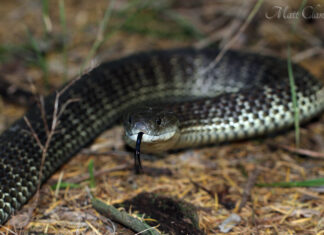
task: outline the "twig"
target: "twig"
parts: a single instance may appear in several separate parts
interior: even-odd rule
[[[54,224],[60,226],[65,226],[82,227],[88,227],[88,224],[86,222],[76,221],[57,220],[55,219],[44,219],[40,220],[37,220],[37,223],[42,224]]]
[[[240,28],[242,24],[242,19],[246,19],[252,13],[248,10],[250,10],[254,4],[253,5],[253,1],[242,1],[240,14],[237,15],[231,23],[228,28],[229,28],[229,32],[224,36],[219,44],[221,48],[227,44],[227,42],[231,40],[231,39]],[[243,32],[242,30],[241,34]]]
[[[44,102],[44,97],[41,95],[39,93],[32,79],[28,79],[29,85],[36,100],[36,104],[37,104],[39,109],[41,113],[41,116],[45,130],[46,134],[47,137],[49,133],[49,129],[47,123],[45,111]]]
[[[132,169],[133,165],[131,164],[124,164],[112,168],[99,170],[99,171],[94,172],[94,177],[97,177],[101,175],[117,171],[128,170],[128,169]],[[85,173],[84,175],[79,176],[64,180],[67,182],[72,183],[79,183],[86,180],[90,178],[90,174],[89,173]]]
[[[4,233],[2,234],[9,234],[18,235],[18,233],[5,226],[0,226],[1,229],[4,229],[8,232]]]
[[[298,53],[293,56],[292,59],[295,63],[297,63],[304,60],[317,55],[320,54],[324,54],[324,49],[320,46],[316,46],[314,47],[313,47]]]
[[[306,149],[297,148],[285,145],[281,145],[278,144],[274,145],[270,145],[274,147],[283,149],[289,152],[297,154],[302,155],[309,157],[320,159],[324,159],[324,153],[314,151]]]
[[[247,182],[244,188],[242,199],[242,200],[239,206],[238,211],[239,213],[243,207],[244,207],[247,202],[249,197],[250,197],[251,193],[251,191],[256,182],[257,179],[261,171],[260,170],[257,166],[249,176]]]
[[[158,235],[160,234],[155,228],[150,226],[143,222],[138,219],[131,216],[127,213],[123,211],[120,211],[113,206],[112,205],[108,205],[101,201],[95,198],[94,197],[91,201],[93,206],[95,210],[107,217],[123,225],[128,228],[141,234],[145,234]]]
[[[60,110],[57,115],[57,121],[59,120],[61,116],[64,112],[68,105],[75,102],[79,102],[80,100],[80,98],[72,98],[74,99],[70,99],[64,103],[60,109]]]
[[[29,120],[25,115],[23,118],[30,130],[30,132],[33,136],[37,143],[43,152],[43,146],[38,136],[32,126]]]
[[[204,48],[217,41],[230,35],[232,30],[229,29],[233,28],[236,29],[239,25],[240,21],[236,20],[231,24],[230,28],[226,27],[223,28],[214,32],[209,36],[208,37],[201,40],[196,43],[195,43],[194,47],[199,50],[200,49]]]
[[[79,79],[78,77],[77,79],[73,80],[68,84],[61,90],[57,92],[55,97],[54,104],[54,110],[52,116],[52,120],[51,127],[47,133],[45,144],[42,143],[38,135],[35,131],[30,122],[26,116],[24,118],[25,121],[30,130],[31,135],[33,136],[42,151],[41,158],[41,162],[39,170],[38,182],[37,189],[34,202],[32,207],[30,207],[29,213],[31,214],[38,204],[40,187],[42,183],[43,173],[43,169],[48,149],[50,145],[52,138],[56,133],[56,129],[58,125],[59,118],[62,114],[66,108],[68,104],[76,101],[76,99],[71,99],[66,101],[62,106],[59,111],[59,105],[60,97],[73,83]],[[44,108],[45,103],[42,101],[42,97],[40,97],[39,101],[41,113],[41,117],[42,117],[45,129],[49,127],[46,116],[45,107]]]
[[[214,60],[204,69],[200,72],[203,74],[204,74],[217,65],[218,63],[223,57],[229,48],[231,48],[233,44],[237,41],[238,37],[240,36],[242,32],[244,32],[247,27],[250,23],[258,11],[262,4],[264,0],[258,0],[256,4],[254,6],[249,15],[245,21],[234,36],[232,37],[228,43],[226,43]]]
[[[199,184],[191,179],[190,178],[190,182],[196,187],[201,189],[206,192],[214,199],[215,197],[215,193],[212,191]]]

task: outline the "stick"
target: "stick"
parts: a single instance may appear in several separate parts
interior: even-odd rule
[[[238,211],[239,212],[244,207],[247,202],[249,197],[250,197],[251,193],[251,191],[256,182],[257,179],[260,173],[260,170],[257,166],[248,178],[248,180],[244,188],[242,199],[242,200],[239,206]]]
[[[105,204],[105,203],[100,200],[94,198],[91,200],[93,208],[97,211],[103,215],[119,223],[132,230],[142,234],[149,235],[158,235],[160,234],[155,228],[150,226],[145,223],[140,221],[140,220],[129,215],[126,212],[117,210],[114,206]]]
[[[292,147],[285,145],[270,145],[272,146],[283,149],[289,152],[297,154],[302,155],[309,157],[320,159],[324,159],[324,153],[313,151],[311,150],[298,148]]]

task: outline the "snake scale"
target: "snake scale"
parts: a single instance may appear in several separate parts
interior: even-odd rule
[[[248,138],[280,130],[292,126],[294,122],[294,111],[292,102],[286,61],[268,56],[236,51],[228,51],[217,65],[208,70],[205,69],[217,55],[219,51],[212,49],[196,50],[188,48],[165,51],[154,51],[132,55],[115,61],[104,63],[83,76],[66,89],[59,98],[58,111],[70,100],[76,98],[80,100],[68,104],[60,117],[55,135],[51,139],[42,171],[42,183],[83,147],[91,143],[100,133],[116,124],[130,109],[148,103],[154,107],[161,101],[168,110],[161,114],[153,108],[148,108],[146,115],[152,115],[158,134],[162,139],[161,144],[156,144],[157,134],[148,133],[143,135],[143,147],[154,152]],[[0,135],[0,223],[4,224],[12,214],[28,201],[36,191],[40,172],[42,150],[22,117]],[[324,109],[323,88],[322,84],[301,67],[294,64],[293,69],[301,122],[306,121],[318,114]],[[54,109],[56,92],[45,98],[44,104],[46,117],[42,119],[42,113],[36,104],[27,111],[26,116],[42,144],[46,143],[47,135],[44,119],[50,124]],[[150,132],[140,120],[134,127],[133,122],[141,112],[135,111],[134,115],[125,119],[130,124],[126,127],[127,141],[130,145],[134,145],[132,134],[136,134],[139,129]],[[148,146],[144,146],[147,141]]]

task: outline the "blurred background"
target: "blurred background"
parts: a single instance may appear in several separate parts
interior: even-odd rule
[[[83,0],[56,1],[42,0],[1,0],[0,13],[0,91],[4,97],[0,101],[0,130],[7,128],[13,121],[24,113],[36,93],[45,95],[53,91],[65,83],[105,61],[111,60],[140,51],[192,46],[196,48],[213,47],[236,49],[287,58],[288,47],[291,47],[291,60],[305,67],[320,80],[324,81],[324,0],[307,1],[285,0],[247,0],[243,1],[229,0],[100,0],[93,1]],[[285,207],[281,207],[273,213],[269,211],[254,212],[259,219],[256,226],[253,221],[247,220],[233,231],[240,232],[244,228],[247,233],[259,231],[257,229],[281,232],[296,231],[303,233],[318,234],[324,226],[318,222],[324,214],[324,205],[317,200],[310,209],[316,211],[314,220],[296,222],[291,226],[291,221],[312,217],[301,216],[293,217],[290,222],[285,221],[283,211],[290,210]],[[280,180],[311,178],[324,176],[323,163],[313,162],[312,168],[299,169],[304,166],[280,152],[275,157],[270,158],[289,163],[278,166],[273,162],[268,167],[282,171],[276,179]],[[324,150],[322,134],[324,129],[323,124],[317,123],[306,130],[302,130],[303,140],[301,145],[320,151]],[[233,150],[227,146],[218,151],[210,150],[206,156],[217,155],[228,157],[234,152],[234,157],[251,156],[250,152],[256,153],[265,149],[254,142],[250,145],[236,145]],[[260,190],[264,204],[259,204],[257,208],[276,206],[280,203],[288,205],[296,191],[280,191],[273,194]],[[200,222],[206,233],[213,234],[219,231],[217,225],[231,210],[218,214],[205,212]],[[217,192],[227,187],[213,184],[216,180],[220,180],[218,174],[216,178],[204,182]],[[293,132],[276,141],[290,144],[294,143]],[[222,162],[222,167],[232,167],[235,176],[240,175],[237,165],[227,162]],[[253,167],[247,163],[239,162],[242,167],[249,173]],[[272,179],[273,175],[269,170],[264,172],[263,180]],[[227,191],[234,200],[242,191]],[[245,182],[235,177],[237,186]],[[252,212],[247,209],[244,213],[250,218]],[[230,185],[224,177],[220,182]],[[322,200],[323,196],[319,193],[316,197]],[[202,172],[198,169],[196,173],[201,176]],[[208,206],[201,202],[200,206]],[[196,200],[184,197],[187,200]],[[121,130],[116,131],[121,135]]]
[[[30,78],[34,81],[39,89],[50,89],[58,86],[63,82],[76,76],[81,72],[90,68],[105,60],[111,60],[138,51],[189,46],[194,46],[200,48],[210,46],[224,47],[233,37],[247,20],[251,18],[246,29],[237,37],[231,48],[252,51],[286,57],[288,43],[292,48],[292,59],[297,62],[303,62],[315,57],[323,58],[324,18],[324,1],[311,1],[277,0],[273,1],[191,0],[158,0],[154,1],[144,0],[115,0],[107,1],[99,0],[94,3],[86,0],[56,1],[10,1],[2,0],[0,10],[0,52],[1,74],[8,79],[23,86]],[[302,12],[298,15],[299,7],[303,7]],[[253,9],[257,11],[255,15],[251,13]]]

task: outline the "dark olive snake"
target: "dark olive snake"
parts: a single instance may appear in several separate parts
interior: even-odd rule
[[[205,70],[217,55],[218,50],[208,49],[197,51],[189,48],[166,51],[155,51],[133,55],[116,61],[104,63],[83,76],[65,90],[60,96],[58,111],[70,100],[78,98],[78,101],[69,103],[60,117],[55,133],[50,142],[45,161],[42,170],[42,183],[83,147],[91,143],[100,133],[116,124],[123,115],[126,129],[126,142],[134,147],[139,132],[143,133],[142,149],[149,152],[156,152],[235,140],[262,135],[292,126],[294,122],[294,113],[286,61],[271,57],[229,50],[215,67]],[[42,151],[25,120],[21,118],[0,136],[0,223],[4,224],[10,216],[28,201],[36,191],[40,173]],[[293,65],[293,70],[300,117],[302,123],[319,114],[324,108],[323,85],[299,65]],[[43,145],[46,141],[47,133],[39,106],[35,104],[25,115]],[[56,93],[45,98],[46,123],[51,125]],[[144,107],[127,114],[132,109],[139,106]]]

